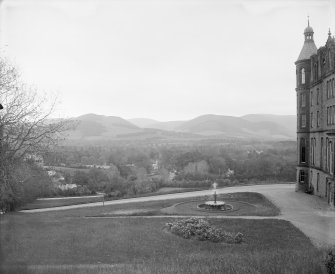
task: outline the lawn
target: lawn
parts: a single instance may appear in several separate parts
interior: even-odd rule
[[[99,216],[130,215],[142,216],[151,215],[206,215],[207,213],[203,211],[197,211],[196,208],[197,202],[193,205],[187,205],[182,208],[178,206],[175,208],[174,206],[179,203],[184,202],[199,201],[199,204],[204,201],[214,199],[210,196],[201,196],[187,199],[182,198],[166,200],[120,204],[101,206],[95,207],[78,209],[66,210],[66,213],[62,213],[63,216],[67,214],[78,216]],[[251,215],[254,216],[275,216],[280,213],[279,209],[261,194],[250,192],[241,192],[237,193],[225,194],[218,195],[218,200],[223,200],[228,203],[237,202],[245,203],[239,205],[240,209],[236,211],[225,213],[225,215],[245,216]],[[77,199],[64,200],[38,201],[25,207],[27,209],[40,208],[44,208],[52,204],[60,206],[82,203],[86,203],[85,200],[81,202],[74,201]],[[102,201],[100,197],[95,198],[86,198],[92,200],[92,202]]]
[[[245,242],[241,244],[228,244],[205,242],[183,239],[167,232],[163,228],[165,223],[174,220],[173,218],[155,218],[151,219],[131,218],[111,219],[107,218],[89,219],[82,217],[89,214],[98,213],[110,207],[91,208],[54,212],[30,214],[16,213],[1,216],[0,231],[1,246],[0,261],[3,265],[3,271],[14,273],[144,273],[324,273],[322,262],[323,254],[314,247],[306,236],[287,221],[271,219],[261,220],[229,219],[210,219],[211,223],[230,232],[242,232],[245,236]],[[146,208],[171,204],[171,201],[154,202],[122,205],[113,206],[124,209],[136,206]]]
[[[24,210],[28,209],[32,209],[47,208],[64,206],[82,204],[98,202],[102,202],[103,201],[103,197],[97,197],[84,196],[80,197],[72,198],[74,197],[68,197],[60,199],[40,200],[36,200],[21,207],[20,209]]]
[[[98,202],[102,202],[104,199],[103,197],[92,197],[88,196],[76,197],[75,198],[70,196],[71,197],[62,197],[62,199],[38,200],[38,199],[32,202],[26,204],[21,207],[20,210],[38,209],[43,208],[59,207],[64,206],[82,204]],[[177,193],[186,192],[198,191],[203,189],[197,188],[163,188],[156,192],[140,194],[139,195],[120,198],[109,198],[105,196],[105,201],[123,199],[137,197],[144,197],[160,195]]]
[[[240,193],[222,194],[217,196],[217,199],[224,201],[228,204],[235,206],[234,210],[225,212],[211,212],[204,210],[198,210],[196,206],[214,198],[210,196],[203,196],[185,199],[177,199],[157,201],[141,203],[133,203],[117,205],[111,205],[104,208],[93,209],[82,211],[85,212],[86,216],[117,216],[121,215],[134,216],[180,215],[184,216],[193,215],[203,216],[204,215],[219,215],[242,216],[276,216],[280,213],[279,209],[261,194],[250,192],[238,192]]]

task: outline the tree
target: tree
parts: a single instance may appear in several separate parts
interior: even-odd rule
[[[51,100],[49,104],[47,99],[38,96],[36,91],[22,83],[18,74],[17,70],[4,59],[0,58],[0,103],[4,106],[0,113],[0,189],[0,199],[4,205],[9,192],[15,197],[18,193],[20,188],[17,181],[14,176],[16,168],[23,162],[28,155],[35,155],[43,152],[52,146],[56,145],[61,137],[61,133],[70,128],[69,122],[59,121],[55,122],[47,118],[53,112],[56,100]],[[20,204],[19,200],[16,204]]]

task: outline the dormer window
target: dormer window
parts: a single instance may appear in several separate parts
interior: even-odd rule
[[[305,70],[303,67],[301,70],[301,84],[305,84],[305,79],[306,81],[305,74]]]

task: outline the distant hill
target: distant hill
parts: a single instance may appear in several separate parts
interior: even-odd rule
[[[218,136],[229,137],[233,137],[248,138],[248,137],[269,139],[292,139],[295,135],[290,130],[278,123],[266,120],[259,119],[255,122],[247,120],[242,117],[227,116],[221,115],[214,115],[211,114],[207,115],[203,115],[184,123],[176,129],[178,130],[198,134],[209,136],[217,135]]]
[[[240,117],[242,118],[252,122],[272,122],[281,125],[283,128],[283,130],[286,129],[289,135],[294,137],[296,136],[297,126],[297,120],[296,115],[282,115],[262,114],[250,114]]]
[[[130,119],[126,120],[133,124],[141,128],[150,128],[150,126],[151,125],[157,123],[161,123],[158,121],[153,119],[145,118],[132,118],[134,119]],[[155,128],[153,127],[151,127],[151,128]]]
[[[159,122],[149,125],[150,128],[160,129],[163,130],[173,131],[177,131],[180,126],[186,122],[184,121],[168,121],[166,122]]]
[[[119,117],[113,116],[108,116],[93,114],[87,114],[71,119],[78,123],[75,129],[68,132],[68,139],[107,139],[116,136],[120,134],[128,134],[137,132],[142,130],[140,128],[125,120]]]
[[[137,118],[126,120],[120,117],[99,115],[95,114],[87,114],[71,119],[78,123],[76,129],[68,131],[68,140],[95,141],[99,141],[117,139],[142,139],[152,140],[156,139],[165,140],[176,139],[180,140],[216,138],[243,138],[266,139],[294,139],[296,134],[296,119],[294,115],[281,116],[279,115],[257,114],[252,114],[239,117],[208,114],[197,117],[188,121],[179,121],[159,122],[153,119],[141,118]]]
[[[141,128],[149,128],[158,129],[162,130],[175,131],[177,127],[178,127],[186,121],[173,121],[161,122],[153,119],[145,118],[134,118],[132,119],[128,119],[128,121]]]

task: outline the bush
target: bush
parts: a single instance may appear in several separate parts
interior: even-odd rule
[[[328,274],[335,274],[335,253],[331,250],[329,250],[326,256],[325,263],[325,264],[327,271]]]
[[[188,218],[190,219],[185,219],[166,224],[167,229],[174,234],[184,238],[189,239],[193,237],[201,241],[221,242],[230,243],[241,243],[243,240],[243,234],[239,232],[236,234],[228,232],[210,225],[206,220],[199,218]]]
[[[118,198],[122,196],[122,193],[120,191],[116,190],[117,191],[113,191],[105,194],[105,198]]]

